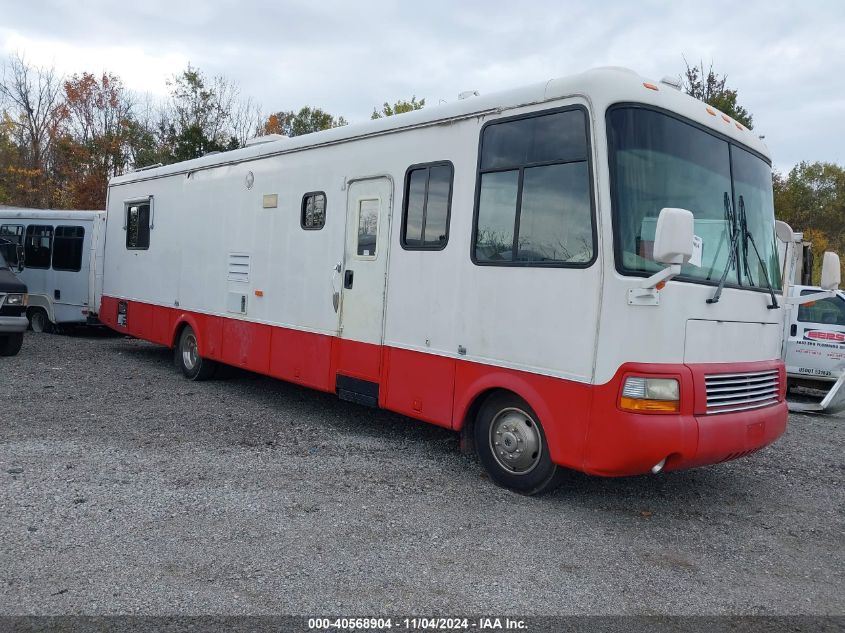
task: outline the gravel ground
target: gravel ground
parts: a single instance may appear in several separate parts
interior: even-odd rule
[[[845,472],[842,418],[792,416],[788,434],[771,448],[739,461],[683,473],[612,480],[575,476],[571,485],[541,499],[525,498],[492,486],[475,460],[460,455],[455,434],[409,419],[339,401],[334,397],[243,372],[219,381],[192,384],[178,376],[167,350],[137,341],[88,333],[67,336],[28,334],[20,357],[0,360],[0,614],[418,614],[842,614],[845,591]]]

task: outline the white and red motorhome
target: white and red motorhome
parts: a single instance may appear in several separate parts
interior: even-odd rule
[[[764,144],[745,127],[666,82],[652,82],[624,69],[599,69],[568,78],[294,138],[272,138],[241,149],[119,176],[110,182],[100,319],[115,330],[170,347],[187,378],[210,378],[217,362],[238,366],[463,432],[497,483],[531,494],[552,487],[567,468],[608,476],[675,470],[730,460],[767,446],[785,432],[784,365],[780,356],[783,329],[769,159]]]

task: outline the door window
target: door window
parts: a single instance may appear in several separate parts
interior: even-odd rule
[[[797,321],[804,322],[842,326],[845,326],[845,300],[838,296],[819,300],[799,306]],[[818,291],[806,290],[801,292],[802,296],[814,293]]]
[[[377,247],[379,223],[379,199],[365,199],[358,202],[358,224],[357,255],[361,258],[375,259],[377,255]]]

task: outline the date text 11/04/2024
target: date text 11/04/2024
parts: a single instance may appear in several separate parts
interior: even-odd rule
[[[473,618],[451,617],[430,617],[369,618],[365,617],[349,618],[308,618],[308,629],[313,631],[346,630],[359,630],[368,631],[389,630],[393,629],[413,631],[424,630],[468,630],[491,631],[511,630],[528,631],[528,625],[525,620],[507,617],[487,617]]]

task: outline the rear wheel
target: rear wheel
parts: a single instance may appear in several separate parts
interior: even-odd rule
[[[551,491],[561,484],[566,471],[551,461],[544,431],[537,415],[525,401],[511,393],[499,392],[488,397],[480,409],[475,423],[474,440],[481,461],[491,478],[496,484],[523,494],[533,495]]]
[[[194,331],[190,326],[186,326],[182,331],[175,349],[174,356],[175,362],[187,379],[198,381],[207,380],[213,377],[218,365],[216,362],[199,356],[198,340]]]
[[[29,310],[28,315],[30,327],[35,333],[50,333],[53,329],[53,325],[49,319],[46,311],[42,308],[33,308]]]
[[[24,336],[23,333],[17,333],[13,334],[0,336],[0,356],[6,357],[10,356],[14,356],[18,354],[22,346]]]

